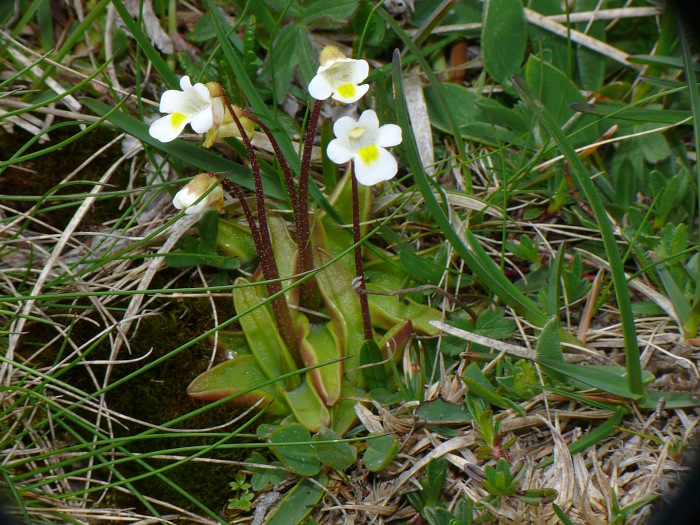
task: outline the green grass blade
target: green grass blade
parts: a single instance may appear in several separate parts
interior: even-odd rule
[[[625,348],[626,365],[630,390],[636,395],[643,396],[641,365],[630,295],[619,250],[611,224],[599,194],[588,172],[569,141],[542,103],[522,79],[514,77],[514,84],[520,93],[523,100],[534,112],[562,151],[570,166],[571,174],[579,185],[584,191],[598,223],[610,266],[621,318]]]
[[[413,176],[429,211],[447,239],[469,267],[483,282],[488,289],[516,311],[538,326],[542,326],[546,320],[545,314],[527,297],[511,283],[483,249],[475,236],[469,231],[465,231],[466,245],[454,229],[432,191],[430,183],[423,169],[409,121],[402,85],[400,54],[397,49],[394,54],[393,65],[393,76],[396,96],[395,101],[397,117],[403,131],[403,143]]]

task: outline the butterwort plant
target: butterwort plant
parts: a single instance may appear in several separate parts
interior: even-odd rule
[[[219,332],[219,345],[232,357],[202,373],[189,385],[188,394],[193,398],[212,401],[231,396],[232,402],[246,407],[259,402],[272,414],[289,415],[314,433],[328,428],[341,436],[355,423],[355,403],[368,398],[367,389],[376,386],[377,374],[365,375],[369,365],[384,369],[383,377],[392,377],[389,359],[401,352],[414,333],[435,334],[429,321],[441,318],[439,311],[409,299],[398,301],[368,294],[364,278],[362,225],[369,219],[373,186],[392,179],[398,172],[398,162],[388,149],[401,143],[401,128],[393,124],[381,125],[374,110],[363,111],[357,120],[342,116],[333,126],[335,137],[324,152],[331,161],[350,167],[328,198],[336,210],[348,210],[353,226],[352,241],[326,212],[309,213],[309,182],[312,150],[323,103],[355,104],[369,93],[367,61],[349,58],[332,45],[320,53],[320,65],[307,90],[313,100],[301,151],[299,177],[295,177],[275,138],[263,121],[232,103],[219,83],[191,83],[190,77],[182,77],[179,90],[167,90],[161,98],[159,111],[166,114],[151,125],[150,135],[163,142],[175,140],[189,125],[194,132],[204,135],[202,145],[207,148],[223,137],[237,137],[245,146],[255,189],[253,197],[226,177],[215,173],[199,173],[173,197],[173,206],[187,214],[200,214],[212,206],[217,212],[223,209],[225,189],[237,198],[244,221],[219,218],[218,237],[223,252],[238,256],[247,253],[244,245],[254,245],[260,267],[249,277],[237,277],[232,294],[240,330]],[[292,207],[293,226],[266,201],[260,167],[252,140],[257,126],[271,141]],[[381,282],[401,283],[404,277],[391,263],[374,261],[372,271],[381,275]],[[369,341],[376,350],[370,363],[360,353]],[[341,257],[354,244],[354,264]]]

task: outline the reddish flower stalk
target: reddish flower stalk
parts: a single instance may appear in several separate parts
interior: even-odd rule
[[[262,129],[272,146],[279,163],[287,189],[293,209],[295,209],[297,205],[297,193],[290,167],[282,152],[278,142],[268,127],[259,119],[243,109],[242,115],[253,122]]]
[[[315,100],[307,127],[303,145],[297,199],[297,204],[294,208],[294,214],[297,232],[297,240],[299,251],[298,269],[300,274],[305,274],[314,268],[309,226],[309,180],[314,139],[323,102],[322,100]],[[318,289],[314,279],[307,279],[301,286],[301,301],[304,306],[314,308],[319,299]]]
[[[258,234],[253,236],[254,242],[257,236],[256,250],[260,260],[260,264],[264,279],[268,282],[266,286],[269,296],[280,294],[271,300],[271,304],[277,327],[284,342],[298,364],[302,366],[302,361],[299,353],[296,334],[284,294],[280,293],[282,289],[278,268],[275,260],[267,222],[263,187],[259,164],[252,145],[238,117],[225,94],[223,100],[235,123],[240,133],[248,154],[255,185],[256,203],[258,217],[257,228]],[[253,216],[249,209],[247,217],[249,224],[256,224]],[[237,194],[245,213],[247,206],[241,194]]]
[[[358,296],[360,303],[365,341],[373,339],[373,333],[366,290],[363,265],[361,240],[360,221],[359,198],[358,183],[353,173],[352,180],[352,204],[353,226],[353,238],[355,245],[354,253],[358,287]]]

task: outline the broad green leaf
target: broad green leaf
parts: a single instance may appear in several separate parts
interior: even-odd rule
[[[433,85],[425,87],[424,92],[430,115],[431,125],[442,131],[451,134],[456,130],[460,136],[472,139],[482,143],[496,146],[503,142],[507,143],[514,142],[519,138],[519,134],[514,133],[497,123],[491,121],[488,111],[482,111],[481,106],[476,102],[487,100],[461,85],[445,83],[439,86],[442,101]],[[447,112],[443,107],[442,103],[443,99],[448,105]],[[488,107],[493,109],[493,104]]]
[[[579,44],[576,50],[576,55],[578,64],[580,84],[584,89],[597,92],[603,84],[605,79],[606,59],[602,54],[593,51]],[[591,23],[586,22],[575,24],[575,30],[584,31],[589,36],[604,42],[606,41],[605,21],[599,21]],[[575,3],[574,12],[592,11],[596,9],[598,5],[598,0],[579,0]]]
[[[256,290],[260,288],[259,286],[248,286],[249,282],[243,278],[238,278],[235,282],[236,286],[233,290],[233,296],[236,312],[240,315],[249,310],[254,309],[240,318],[239,322],[246,337],[250,350],[260,368],[270,380],[297,369],[294,360],[277,330],[273,315],[268,304],[263,304],[264,299],[259,296]]]
[[[520,68],[525,55],[527,39],[527,27],[522,4],[520,0],[485,0],[483,15],[481,42],[482,59],[484,63],[484,67],[491,77],[499,83],[508,91],[513,91],[510,77],[520,72]]]
[[[323,473],[315,478],[315,482],[305,478],[299,481],[285,496],[276,506],[265,521],[265,525],[291,525],[300,524],[308,516],[325,493],[324,487],[328,484],[328,479]]]
[[[286,26],[274,41],[270,58],[269,68],[272,75],[275,94],[276,99],[280,102],[284,100],[295,72],[299,68],[304,85],[308,85],[315,72],[315,59],[305,27],[301,24],[291,24]]]
[[[548,319],[537,340],[536,353],[538,360],[545,360],[554,361],[560,363],[564,363],[564,355],[561,347],[559,322],[557,317],[553,316]],[[559,381],[567,381],[566,377],[549,368],[545,368],[548,374]]]
[[[381,435],[372,433],[367,436],[367,448],[363,456],[363,461],[366,468],[373,472],[379,472],[388,466],[398,453],[399,447],[398,441],[394,435]]]
[[[236,394],[241,394],[233,399],[232,403],[241,406],[251,406],[260,400],[264,400],[263,404],[271,414],[280,415],[289,413],[289,408],[281,397],[276,392],[273,386],[257,387],[268,380],[258,366],[252,355],[239,355],[215,366],[197,377],[187,388],[188,395],[196,400],[215,401]]]
[[[308,429],[314,432],[318,431],[322,427],[331,425],[331,416],[328,408],[312,385],[312,379],[307,372],[306,379],[298,387],[284,392],[284,396],[290,408],[296,419]]]
[[[361,399],[366,399],[369,403],[369,397],[367,393],[356,386],[346,377],[343,382],[343,395],[338,404],[331,408],[332,414],[332,430],[342,436],[352,428],[357,423],[357,416],[355,411],[355,407]]]
[[[562,72],[550,64],[531,55],[528,59],[525,69],[526,81],[539,96],[542,102],[560,127],[570,120],[574,113],[568,106],[575,103],[585,103],[586,99],[581,93],[579,88]],[[578,120],[565,131],[573,146],[588,145],[599,138],[598,125],[593,118],[585,116]],[[586,130],[575,134],[574,132],[583,128],[584,126],[588,126]]]
[[[447,402],[441,399],[437,399],[432,401],[426,402],[421,404],[416,411],[417,415],[428,424],[435,424],[439,425],[450,424],[455,424],[462,425],[471,422],[473,418],[469,412],[463,405],[455,405]]]
[[[700,399],[696,392],[663,392],[647,390],[644,398],[636,403],[640,408],[652,410],[656,407],[661,399],[665,399],[664,407],[670,410],[680,408],[690,408],[700,406]]]
[[[374,340],[366,340],[361,347],[360,356],[360,362],[362,367],[362,373],[365,379],[365,383],[370,391],[377,388],[387,388],[388,384],[386,371],[384,366],[382,354],[380,348]]]
[[[513,130],[517,134],[524,134],[530,131],[531,126],[519,111],[505,107],[497,101],[491,98],[479,97],[474,102],[477,109],[481,110],[496,126],[501,126],[505,128]]]
[[[426,506],[435,506],[439,504],[443,486],[447,478],[447,460],[442,457],[438,457],[430,460],[426,466],[425,477],[419,481],[423,488],[422,493]]]
[[[250,457],[246,458],[246,469],[253,473],[250,481],[252,490],[256,492],[266,491],[284,481],[285,477],[284,471],[275,469],[265,468],[257,468],[253,465],[269,465],[267,459],[258,452],[253,452]],[[276,466],[282,467],[281,463],[273,462],[272,464]]]
[[[342,343],[328,325],[331,323],[319,324],[310,324],[306,316],[300,313],[297,317],[297,330],[300,340],[300,354],[305,366],[311,366],[330,361],[336,360],[343,356]],[[344,365],[342,361],[337,361],[307,372],[307,376],[318,394],[327,406],[332,406],[336,404],[341,396]]]
[[[293,424],[284,425],[276,429],[270,434],[269,439],[270,443],[277,446],[273,446],[272,449],[282,462],[293,471],[304,476],[313,476],[319,473],[321,469],[321,464],[314,452],[311,442],[311,435],[308,429],[299,423],[291,423]]]
[[[323,428],[311,439],[314,443],[313,447],[320,461],[325,465],[335,470],[343,471],[355,463],[357,456],[356,448],[346,442],[340,441],[340,436],[332,430],[327,428]],[[316,443],[320,441],[338,441],[335,443]]]
[[[359,0],[335,0],[331,3],[326,0],[307,0],[304,5],[300,22],[303,24],[308,24],[319,21],[346,22],[357,9]]]
[[[488,309],[480,313],[476,323],[476,328],[474,332],[483,336],[494,339],[507,339],[512,335],[516,328],[514,321],[505,317],[505,310],[502,308],[496,308],[494,309]]]
[[[212,343],[216,342],[216,349],[219,354],[225,356],[226,359],[231,359],[237,355],[248,355],[251,353],[246,340],[244,333],[240,331],[228,330],[219,330],[215,339],[213,335],[208,339]]]

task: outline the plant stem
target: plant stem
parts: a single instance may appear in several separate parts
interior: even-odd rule
[[[366,290],[363,265],[361,239],[360,223],[359,194],[357,181],[353,173],[352,180],[352,207],[353,229],[353,238],[355,245],[354,250],[358,296],[360,302],[365,341],[373,339],[373,334]]]
[[[313,144],[321,109],[323,104],[323,100],[315,100],[307,126],[303,145],[297,201],[294,211],[298,246],[299,250],[298,270],[300,274],[305,274],[314,268],[309,226],[309,181]],[[310,308],[315,308],[319,300],[319,294],[315,279],[309,279],[301,284],[300,301],[303,306]]]
[[[243,110],[241,115],[249,119],[262,129],[272,146],[281,169],[293,209],[295,209],[297,205],[297,193],[290,167],[282,152],[278,142],[268,127],[259,119],[248,112]]]
[[[290,352],[299,366],[303,366],[298,347],[296,333],[284,294],[280,293],[282,289],[279,273],[273,250],[267,222],[263,187],[259,164],[252,145],[236,113],[225,95],[222,98],[238,129],[248,154],[252,173],[254,178],[256,198],[256,207],[258,215],[257,229],[258,233],[256,246],[264,279],[268,282],[266,286],[269,296],[277,295],[271,302],[272,309],[278,329],[282,338]],[[255,221],[249,209],[247,219],[252,225]],[[244,212],[247,205],[239,196]]]

